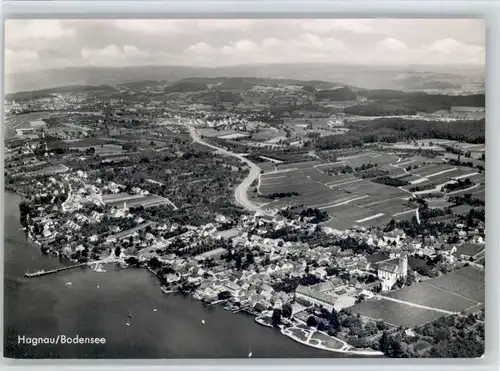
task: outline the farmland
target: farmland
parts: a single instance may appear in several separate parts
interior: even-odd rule
[[[471,267],[465,267],[455,271],[446,275],[426,281],[426,285],[432,285],[440,288],[479,302],[484,302],[485,296],[485,280],[484,271],[482,270]]]
[[[472,186],[465,189],[449,190],[445,196],[458,196],[469,193],[475,198],[484,199],[484,174],[479,169],[446,163],[446,159],[442,157],[428,157],[421,155],[412,156],[407,154],[399,155],[371,150],[336,158],[336,163],[323,160],[306,161],[313,156],[309,154],[285,155],[269,155],[257,157],[262,173],[253,195],[267,209],[280,209],[288,206],[311,207],[326,211],[331,217],[326,226],[343,229],[356,225],[368,227],[385,225],[392,220],[409,220],[415,215],[416,207],[408,201],[415,195],[425,197],[432,192],[441,192],[444,185],[466,180],[472,182]],[[468,207],[460,213],[465,213],[474,208],[465,205],[455,206],[444,199],[433,206],[443,209],[447,207]]]
[[[15,173],[17,174],[12,174],[13,177],[24,177],[28,178],[33,177],[39,177],[41,176],[57,174],[66,172],[70,169],[64,165],[60,164],[55,164],[57,165],[51,165],[45,166],[37,170],[23,172]]]
[[[18,128],[26,128],[30,127],[30,122],[34,121],[47,119],[50,115],[50,112],[46,111],[40,111],[38,112],[34,112],[26,113],[5,118],[6,127],[13,129]]]
[[[260,181],[258,185],[258,194],[262,197],[278,194],[287,194],[294,193],[294,195],[282,197],[267,204],[266,208],[280,208],[292,205],[300,205],[319,209],[328,212],[332,219],[327,223],[335,228],[348,228],[354,224],[365,225],[377,225],[387,223],[391,218],[399,219],[412,212],[412,208],[407,205],[408,193],[395,187],[374,183],[366,179],[360,179],[348,174],[329,175],[324,172],[324,168],[331,168],[331,164],[327,164],[315,161],[297,163],[283,164],[277,164],[277,170],[265,172],[260,177]],[[351,160],[357,160],[356,164],[360,164],[369,159],[379,159],[381,163],[387,163],[394,160],[393,156],[382,155],[378,156],[362,155]]]
[[[465,267],[448,274],[384,294],[380,300],[368,300],[356,305],[352,308],[353,312],[369,318],[380,319],[389,324],[399,326],[412,327],[421,325],[449,313],[455,313],[480,308],[485,299],[484,280],[484,271],[471,267]]]
[[[401,303],[382,299],[380,300],[366,300],[352,307],[352,312],[374,320],[381,320],[393,326],[401,326],[409,328],[418,326],[434,320],[443,316],[443,313],[426,309],[411,306]]]
[[[100,147],[105,145],[113,141],[111,139],[89,138],[83,139],[63,140],[48,142],[48,148],[53,149],[63,148],[66,149],[72,148],[77,149],[81,149],[81,150],[92,147],[96,148],[96,153]]]
[[[131,195],[124,193],[120,193],[118,194],[104,195],[103,198],[104,203],[110,206],[123,207],[125,202],[127,207],[138,207],[136,206],[150,207],[157,206],[165,204],[169,204],[175,209],[176,207],[166,198],[160,196],[152,195]]]
[[[457,250],[455,254],[457,256],[464,255],[471,256],[471,257],[476,255],[485,250],[485,246],[481,244],[475,244],[465,243],[463,244],[455,246]]]
[[[424,306],[455,312],[459,312],[472,307],[478,304],[477,302],[462,296],[435,286],[426,282],[420,282],[406,288],[389,293],[384,296]]]

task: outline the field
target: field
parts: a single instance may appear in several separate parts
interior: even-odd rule
[[[448,195],[455,196],[462,196],[465,194],[471,194],[473,198],[476,198],[485,201],[485,187],[484,183],[482,184],[477,184],[465,190],[461,190],[448,193]]]
[[[237,131],[229,130],[217,130],[210,128],[199,128],[198,130],[200,135],[204,137],[218,137],[235,134],[236,132]]]
[[[111,144],[103,144],[105,145],[95,147],[95,153],[100,156],[105,156],[111,154],[119,154],[123,152],[122,146]]]
[[[399,327],[400,326],[411,328],[430,322],[444,315],[439,312],[411,306],[401,303],[381,299],[383,300],[366,300],[356,305],[351,308],[352,312],[374,320],[381,320],[391,325]]]
[[[386,225],[391,219],[400,220],[410,220],[415,214],[415,208],[408,205],[411,187],[430,188],[416,192],[424,194],[440,189],[442,185],[457,179],[469,178],[477,184],[472,188],[448,193],[453,196],[469,193],[476,197],[484,200],[484,174],[475,169],[464,167],[457,167],[444,163],[439,159],[433,159],[420,156],[401,158],[395,155],[371,151],[367,151],[350,156],[339,157],[335,163],[320,161],[291,162],[294,157],[276,156],[276,160],[287,161],[287,163],[270,164],[262,163],[263,173],[258,184],[260,204],[266,204],[265,209],[278,209],[293,205],[316,208],[326,211],[331,217],[325,225],[338,229],[344,229],[356,225],[368,227]],[[380,170],[387,171],[391,177],[414,183],[400,188],[377,183],[349,174],[327,174],[333,169],[340,169],[347,165],[354,169],[373,163]],[[264,202],[266,197],[274,194],[275,199]]]
[[[386,294],[384,296],[428,307],[440,309],[454,312],[458,312],[473,307],[479,303],[462,296],[435,286],[426,282],[421,282],[412,285],[412,286]]]
[[[429,164],[412,171],[411,170],[412,173],[422,177],[430,177],[443,173],[449,172],[454,169],[455,169],[455,167],[447,164]]]
[[[273,128],[270,128],[266,130],[262,130],[256,133],[252,134],[252,140],[265,142],[278,137],[285,137],[286,133]]]
[[[84,139],[70,140],[61,140],[48,143],[48,148],[52,149],[63,148],[88,148],[93,147],[96,149],[96,153],[98,153],[98,147],[105,144],[110,141],[109,139],[89,138]]]
[[[329,227],[342,229],[348,228],[355,224],[365,226],[385,224],[393,218],[398,219],[404,219],[413,212],[411,208],[407,206],[408,193],[395,187],[374,183],[366,179],[357,178],[351,175],[343,174],[331,176],[322,171],[325,167],[331,168],[331,164],[325,164],[318,161],[311,161],[307,162],[282,164],[277,165],[278,170],[267,172],[261,175],[258,190],[261,198],[275,194],[283,193],[286,197],[271,201],[265,207],[269,209],[281,208],[291,205],[297,205],[316,208],[326,211],[331,215],[331,220],[326,223]],[[377,159],[382,163],[387,163],[395,159],[391,156],[380,155],[374,156],[369,155],[356,157],[357,161],[361,164],[370,159]],[[286,193],[297,193],[287,197]]]
[[[11,129],[20,128],[30,128],[30,122],[35,121],[46,119],[50,116],[50,112],[44,111],[38,112],[33,112],[12,116],[5,119],[5,123],[6,127]]]
[[[456,256],[465,255],[470,256],[474,256],[481,252],[485,250],[485,245],[476,244],[464,243],[466,244],[457,245],[456,248],[457,250],[454,255]]]
[[[144,196],[140,195],[131,195],[124,193],[117,193],[119,194],[104,195],[103,198],[104,203],[111,206],[119,207],[123,207],[125,201],[127,207],[134,207],[139,206],[148,207],[157,206],[165,204],[170,204],[174,208],[176,207],[166,198],[160,196],[152,195],[148,195]]]
[[[231,133],[226,135],[220,136],[217,138],[224,139],[234,139],[246,137],[248,136],[248,134],[236,133]]]
[[[418,326],[447,314],[437,310],[443,310],[451,312],[460,312],[479,308],[484,301],[485,296],[484,271],[471,267],[465,267],[443,276],[418,283],[403,289],[384,294],[382,296],[414,304],[429,307],[429,309],[417,307],[405,303],[388,300],[368,300],[352,307],[353,312],[374,319],[380,319],[387,323],[398,326],[413,327]]]
[[[283,125],[285,125],[291,132],[292,137],[297,137],[302,139],[306,138],[307,134],[313,132],[318,133],[322,136],[327,135],[332,135],[336,133],[332,129],[328,123],[331,120],[328,118],[293,118],[285,121]],[[345,131],[349,129],[344,128]],[[337,128],[340,130],[341,128]]]
[[[484,198],[484,173],[480,173],[479,170],[467,167],[459,167],[446,164],[430,164],[428,163],[417,168],[407,171],[407,175],[398,178],[407,181],[411,184],[403,188],[409,190],[415,187],[419,187],[422,189],[415,192],[417,194],[423,194],[435,191],[440,191],[442,186],[455,180],[462,179],[460,180],[469,179],[476,184],[468,189],[450,192],[446,193],[451,196],[458,196],[467,193],[478,195],[473,197]],[[411,166],[416,165],[411,162],[402,162],[402,167]]]
[[[47,166],[41,169],[33,171],[22,173],[15,174],[14,176],[20,176],[20,175],[28,177],[35,177],[50,174],[56,174],[65,172],[69,170],[69,168],[63,165],[60,164],[56,164],[58,165]]]
[[[484,302],[485,298],[485,282],[484,271],[471,267],[465,267],[446,275],[426,281],[426,284],[441,288],[478,302]]]

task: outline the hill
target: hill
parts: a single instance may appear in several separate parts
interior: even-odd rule
[[[475,68],[461,69],[418,66],[401,67],[340,65],[324,64],[254,64],[211,68],[203,67],[175,66],[142,66],[113,68],[109,67],[73,67],[58,69],[25,72],[6,75],[6,92],[10,93],[51,88],[60,86],[81,85],[121,84],[146,80],[175,82],[187,78],[217,78],[218,76],[233,77],[247,76],[260,78],[283,79],[291,79],[305,81],[320,81],[372,89],[392,89],[401,90],[421,88],[423,84],[430,83],[434,85],[438,82],[460,85],[474,83],[484,78],[484,70]]]
[[[22,91],[10,94],[6,94],[5,99],[10,100],[30,100],[34,99],[43,98],[54,94],[71,93],[100,93],[115,92],[116,88],[112,86],[103,84],[104,85],[84,85],[64,86],[56,87],[45,89],[29,91]]]

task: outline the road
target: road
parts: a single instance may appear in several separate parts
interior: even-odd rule
[[[194,141],[217,151],[222,154],[235,157],[250,167],[250,172],[246,178],[235,188],[235,196],[236,202],[246,209],[253,212],[260,212],[266,214],[265,210],[261,210],[258,206],[248,199],[248,190],[251,185],[259,176],[261,169],[256,165],[250,161],[245,156],[227,150],[205,142],[200,136],[196,128],[188,124],[185,124],[189,130],[191,136]]]

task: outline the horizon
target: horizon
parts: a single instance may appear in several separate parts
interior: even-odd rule
[[[19,72],[41,71],[71,67],[102,67],[179,66],[197,68],[215,68],[245,65],[278,64],[323,64],[365,66],[388,66],[399,67],[411,65],[450,66],[470,65],[484,69],[485,57],[485,21],[479,19],[297,19],[175,20],[30,20],[6,20],[5,31],[5,71],[7,75]]]
[[[96,66],[92,65],[86,66],[73,66],[51,67],[38,70],[36,72],[65,70],[70,69],[118,69],[147,68],[180,68],[203,69],[208,69],[212,70],[228,68],[245,67],[271,66],[288,65],[292,66],[297,65],[330,66],[375,69],[402,70],[411,70],[417,68],[428,68],[430,72],[436,72],[431,69],[455,69],[453,70],[468,69],[482,71],[484,72],[484,66],[472,64],[462,64],[458,63],[452,64],[407,64],[408,65],[386,64],[339,63],[317,62],[280,62],[266,63],[256,62],[254,63],[244,63],[213,66],[182,64],[148,64],[121,66]],[[25,73],[23,72],[10,72],[5,75],[15,75]],[[242,76],[240,77],[254,77],[252,76]],[[418,71],[422,73],[427,71]]]
[[[118,66],[71,66],[26,72],[17,72],[5,75],[5,81],[4,92],[5,96],[20,93],[72,87],[115,85],[145,81],[162,81],[172,83],[187,79],[215,79],[248,78],[302,81],[319,81],[337,84],[353,88],[368,89],[378,89],[375,87],[351,81],[353,74],[358,74],[358,78],[363,75],[368,79],[381,73],[389,73],[390,79],[397,80],[406,74],[411,75],[422,75],[429,74],[437,81],[444,77],[465,80],[484,79],[485,72],[483,67],[472,65],[404,65],[377,65],[343,64],[312,62],[307,63],[297,62],[289,63],[258,63],[221,66],[158,65]],[[121,72],[139,72],[141,76],[133,75],[116,75],[112,77],[101,74],[112,71]],[[299,67],[310,67],[314,66],[318,67],[318,71],[301,71]],[[61,71],[78,72],[68,79]],[[324,71],[330,67],[338,67],[341,71]],[[274,69],[287,66],[293,69],[285,71]],[[402,90],[394,87],[381,87],[382,89],[397,90]],[[62,76],[62,83],[53,83]],[[33,87],[32,76],[38,79]],[[102,81],[98,77],[105,77],[107,81]],[[23,87],[13,87],[20,83]],[[28,87],[23,86],[28,81]],[[88,72],[96,73],[96,76]]]

